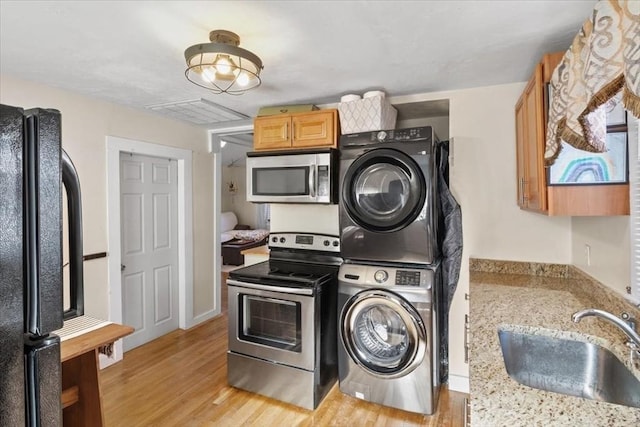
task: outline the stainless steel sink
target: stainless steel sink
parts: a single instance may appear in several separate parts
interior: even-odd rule
[[[524,385],[543,390],[600,401],[640,408],[640,382],[624,365],[617,357],[608,350],[595,344],[561,338],[523,333],[499,329],[498,333],[507,372],[511,378]]]

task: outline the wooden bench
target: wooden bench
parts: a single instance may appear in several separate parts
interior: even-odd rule
[[[104,424],[99,383],[98,349],[103,346],[108,345],[134,331],[131,327],[112,323],[67,340],[61,342],[62,383],[63,426],[83,426],[100,427]]]

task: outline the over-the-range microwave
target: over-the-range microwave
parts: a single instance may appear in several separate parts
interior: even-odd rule
[[[333,204],[338,202],[338,185],[337,181],[338,153],[336,149],[324,149],[320,150],[296,150],[257,152],[247,152],[247,200],[251,202],[264,203],[306,203]]]

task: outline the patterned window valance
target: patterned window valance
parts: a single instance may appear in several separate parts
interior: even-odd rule
[[[559,65],[554,71],[550,84],[551,101],[549,111],[545,156],[546,165],[553,164],[561,149],[561,140],[579,149],[591,152],[606,152],[606,116],[604,104],[622,90],[622,101],[626,109],[640,118],[640,0],[601,0],[596,4],[591,19],[586,21]]]

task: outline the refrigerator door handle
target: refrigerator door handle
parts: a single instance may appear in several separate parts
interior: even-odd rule
[[[67,196],[68,226],[69,260],[70,308],[65,311],[63,316],[65,320],[75,317],[84,315],[83,274],[83,240],[81,195],[79,178],[75,167],[67,153],[62,148],[62,180]]]

